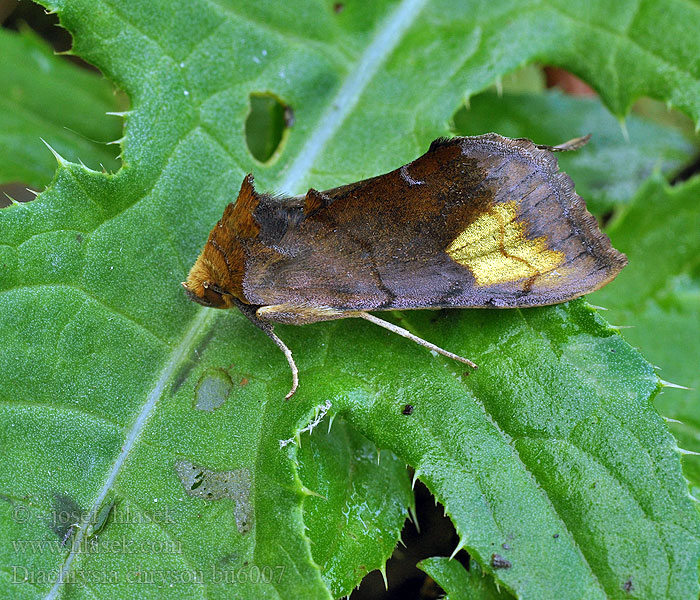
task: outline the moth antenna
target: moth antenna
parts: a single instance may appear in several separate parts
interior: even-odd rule
[[[478,368],[476,364],[470,360],[443,349],[411,333],[405,329],[391,323],[376,317],[366,312],[358,311],[355,315],[371,322],[410,340],[442,355],[468,365],[474,369]]]
[[[561,152],[577,150],[586,145],[591,137],[591,133],[584,136],[575,138],[574,138],[556,146],[542,145],[535,144],[535,146],[540,149],[547,150],[551,152]]]

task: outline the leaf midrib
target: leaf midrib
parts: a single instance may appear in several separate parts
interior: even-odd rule
[[[296,192],[296,187],[310,171],[315,159],[331,138],[339,129],[360,98],[379,68],[398,45],[407,31],[421,12],[428,0],[403,0],[399,6],[387,17],[380,24],[374,37],[356,64],[355,68],[347,74],[343,83],[333,99],[328,103],[328,107],[292,164],[288,167],[286,175],[279,185],[281,191],[292,194]]]

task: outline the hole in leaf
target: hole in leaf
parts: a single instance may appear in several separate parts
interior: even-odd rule
[[[269,161],[281,146],[287,131],[293,125],[294,119],[293,110],[274,95],[268,93],[264,94],[250,94],[250,110],[245,123],[246,142],[249,150],[253,157],[260,162],[265,163]]]

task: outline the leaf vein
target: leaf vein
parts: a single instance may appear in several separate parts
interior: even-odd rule
[[[80,292],[87,298],[93,301],[114,314],[121,317],[134,325],[140,330],[144,332],[164,346],[172,347],[171,343],[163,339],[139,321],[116,308],[111,306],[99,298],[91,294],[82,287],[74,284],[62,283],[38,283],[29,285],[18,285],[1,291],[4,293],[12,291],[31,290],[45,288],[65,288],[74,290]],[[70,323],[70,319],[63,328],[64,329]],[[83,304],[79,310],[84,306]]]
[[[69,412],[77,415],[81,415],[94,421],[98,421],[122,431],[125,426],[116,422],[108,418],[89,411],[72,406],[62,404],[60,405],[38,402],[12,400],[5,398],[0,398],[0,403],[4,404],[10,407],[23,407],[32,410],[36,408],[40,409]]]

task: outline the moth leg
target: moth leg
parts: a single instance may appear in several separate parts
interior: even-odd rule
[[[286,345],[274,332],[273,327],[270,323],[263,321],[256,316],[256,310],[258,307],[247,305],[234,298],[234,302],[239,309],[248,319],[265,333],[283,352],[287,360],[292,373],[292,387],[285,397],[285,401],[292,397],[298,388],[298,369],[293,358],[291,350]]]
[[[298,325],[308,324],[351,316],[347,311],[343,311],[325,306],[302,305],[296,304],[287,303],[283,304],[261,306],[257,308],[256,317],[262,321]]]
[[[356,312],[351,315],[360,317],[389,330],[414,342],[451,359],[464,363],[475,369],[478,368],[476,364],[470,360],[450,352],[439,347],[411,333],[405,329],[386,321],[376,317],[366,312]]]
[[[292,373],[292,385],[290,391],[285,395],[285,400],[287,400],[293,396],[298,387],[298,370],[292,355],[291,351],[277,335],[273,331],[271,325],[268,331],[263,329],[265,332],[283,352],[287,360]]]

